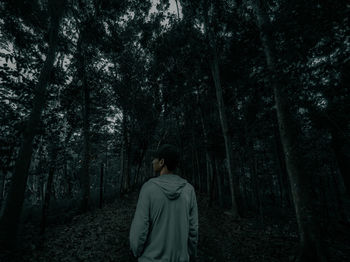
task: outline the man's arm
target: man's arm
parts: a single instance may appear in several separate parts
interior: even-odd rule
[[[130,247],[135,257],[141,256],[144,249],[144,245],[147,239],[149,228],[149,197],[146,190],[145,183],[141,188],[136,209],[134,217],[131,226],[129,235]]]
[[[193,189],[191,195],[192,193],[191,200],[191,206],[189,220],[189,229],[188,246],[188,250],[191,261],[194,261],[197,256],[198,233],[198,210],[196,197],[194,189]]]

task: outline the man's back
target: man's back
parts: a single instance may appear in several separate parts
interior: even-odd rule
[[[140,193],[136,211],[131,227],[130,234],[130,246],[135,256],[139,257],[139,261],[155,261],[182,262],[189,261],[189,256],[196,256],[196,252],[198,237],[198,213],[195,192],[193,186],[184,179],[177,175],[173,174],[167,174],[151,179],[142,186]]]

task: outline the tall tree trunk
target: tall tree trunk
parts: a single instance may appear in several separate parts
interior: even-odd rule
[[[275,156],[278,176],[281,184],[281,194],[282,207],[289,207],[292,205],[291,200],[292,202],[292,197],[290,188],[290,184],[288,180],[288,174],[286,169],[285,160],[285,156],[283,151],[283,147],[281,143],[281,138],[278,125],[278,121],[277,121],[276,117],[273,117],[274,143],[274,150]]]
[[[211,174],[210,163],[210,158],[208,153],[206,151],[206,191],[209,197],[210,191],[210,184],[211,178],[210,180],[211,175],[210,172]]]
[[[211,70],[214,81],[215,88],[218,105],[220,120],[222,131],[224,137],[227,162],[227,168],[229,180],[229,187],[230,189],[232,206],[231,210],[233,218],[238,218],[239,216],[236,200],[236,196],[234,186],[233,158],[232,153],[232,146],[231,137],[228,128],[227,119],[225,111],[224,99],[223,98],[222,89],[220,80],[219,63],[217,55],[215,41],[212,35],[211,29],[207,29],[210,44],[212,53]]]
[[[298,145],[301,132],[288,107],[289,106],[286,94],[282,86],[279,86],[276,77],[272,77],[272,82],[280,133],[284,152],[285,153],[287,169],[291,185],[300,237],[300,248],[297,260],[298,262],[315,261],[327,261],[325,255],[325,251],[321,246],[320,224],[318,218],[315,214],[314,204],[315,200],[312,193],[312,178],[307,171],[303,162],[301,149]],[[276,65],[276,60],[274,56],[274,44],[269,27],[269,19],[263,7],[261,0],[255,0],[255,10],[261,34],[260,35],[268,67],[272,75],[277,74]]]
[[[210,165],[212,165],[211,163],[211,159],[210,154],[208,150],[209,144],[207,130],[206,125],[204,120],[204,116],[201,103],[200,104],[199,92],[198,90],[197,95],[197,103],[200,115],[201,124],[204,140],[205,151],[206,165],[206,191],[209,196],[210,190],[210,178],[211,170]]]
[[[72,179],[71,174],[68,174],[68,164],[67,160],[65,160],[64,167],[64,175],[67,181],[67,197],[70,198],[72,197]]]
[[[70,129],[65,139],[64,144],[63,159],[64,157],[64,171],[63,169],[65,181],[67,182],[67,193],[68,197],[71,197],[72,195],[72,178],[71,174],[68,174],[68,161],[67,150],[67,146],[73,133],[73,129]]]
[[[58,149],[56,144],[55,144],[57,140],[55,138],[54,141],[51,145],[50,154],[51,156],[48,179],[47,184],[44,201],[43,202],[42,214],[41,225],[41,229],[40,233],[43,234],[45,233],[46,224],[48,209],[49,209],[50,201],[52,193],[52,187],[54,175],[54,173],[56,166],[57,151]]]
[[[42,158],[40,158],[38,168],[37,167],[38,171],[37,176],[39,176],[38,182],[39,194],[39,201],[42,202],[44,201],[44,196],[46,191],[45,190],[45,176],[44,169],[42,161],[43,161]]]
[[[331,175],[331,179],[333,183],[335,193],[335,197],[337,205],[336,209],[338,210],[338,214],[339,220],[343,223],[348,223],[350,222],[347,215],[345,207],[344,199],[342,196],[341,192],[342,192],[339,181],[340,175],[338,171],[335,166],[336,165],[332,165]]]
[[[209,194],[210,198],[209,202],[209,206],[212,206],[212,203],[214,199],[215,189],[216,180],[217,181],[215,176],[218,175],[215,172],[214,167],[212,161],[212,159],[210,159],[210,175],[211,173],[210,180],[211,178],[210,185],[210,190]]]
[[[212,66],[212,73],[214,80],[216,91],[216,96],[217,96],[219,112],[221,125],[225,142],[225,146],[227,162],[227,166],[229,178],[229,186],[231,194],[232,208],[232,215],[235,217],[239,217],[236,201],[234,186],[233,162],[231,138],[229,133],[225,111],[225,108],[223,98],[221,85],[219,75],[219,70],[217,56],[214,50],[214,60]]]
[[[32,154],[32,144],[37,128],[39,125],[43,109],[46,102],[47,84],[48,83],[55,58],[58,39],[59,27],[61,17],[63,13],[64,5],[65,1],[49,0],[50,16],[51,20],[50,24],[49,39],[49,48],[47,56],[39,77],[35,92],[33,104],[33,108],[29,116],[24,133],[17,160],[16,159],[15,167],[3,215],[0,221],[0,248],[4,248],[7,249],[15,247],[19,221],[22,208],[27,181],[29,168]]]
[[[10,169],[9,167],[13,156],[14,150],[14,146],[10,146],[10,148],[8,152],[8,156],[7,160],[4,164],[4,165],[0,170],[0,177],[1,181],[0,188],[0,214],[1,212],[3,203],[4,203],[6,192],[6,188],[7,182],[6,184],[7,174]]]
[[[215,175],[216,179],[217,179],[218,195],[219,204],[222,208],[223,206],[223,200],[222,183],[221,176],[218,166],[217,160],[214,156]]]
[[[191,153],[191,169],[192,173],[191,171],[190,183],[196,188],[195,179],[195,165],[194,148],[194,141],[192,138]],[[193,139],[193,135],[192,133],[192,137]]]
[[[5,183],[6,179],[7,171],[0,171],[1,180],[0,189],[0,211],[1,209],[5,195]]]
[[[198,187],[199,192],[202,192],[202,185],[201,180],[200,165],[199,160],[198,151],[199,150],[195,149],[195,156],[196,160],[197,172],[198,172],[197,175],[198,183],[197,181]]]
[[[331,142],[333,150],[335,154],[339,169],[340,173],[342,176],[343,180],[346,190],[347,193],[350,197],[350,154],[347,152],[350,152],[350,143],[346,138],[344,133],[340,130],[335,127],[331,128],[331,134],[332,140]]]
[[[191,134],[192,138],[191,152],[192,168],[192,177],[191,182],[195,188],[198,188],[197,180],[196,175],[196,159],[195,155],[196,149],[196,145],[194,131],[194,126],[192,126]]]
[[[123,112],[122,127],[121,139],[120,158],[120,193],[123,194],[124,192],[124,184],[125,166],[125,134],[126,130],[125,123],[125,117],[126,117]]]
[[[134,178],[134,185],[137,185],[138,183],[138,176],[139,178],[141,168],[144,158],[147,148],[147,146],[143,148],[142,149],[141,155],[140,157],[137,168],[136,174]]]
[[[234,184],[233,159],[232,152],[232,145],[231,138],[228,127],[227,119],[223,97],[223,92],[220,79],[219,63],[218,58],[216,46],[216,41],[213,35],[212,29],[209,22],[208,11],[207,6],[204,10],[205,22],[205,26],[211,52],[211,71],[214,82],[216,93],[218,107],[221,126],[224,138],[227,162],[227,167],[229,179],[229,185],[231,196],[232,207],[231,208],[232,215],[234,218],[238,218],[239,214],[236,201],[236,194]],[[207,4],[207,1],[204,2]]]
[[[103,162],[101,162],[100,171],[100,195],[99,208],[102,208],[103,202],[103,182],[104,170],[104,166]]]
[[[125,188],[126,192],[129,192],[130,190],[131,171],[131,160],[130,162],[131,156],[131,142],[130,133],[128,133],[130,132],[126,133],[126,167],[124,171],[125,171]]]
[[[82,196],[81,201],[80,208],[82,212],[86,212],[89,208],[90,202],[90,163],[91,159],[90,152],[90,90],[85,70],[87,65],[85,60],[85,56],[84,52],[85,48],[85,35],[87,32],[87,25],[84,25],[80,34],[77,46],[78,73],[79,82],[82,88],[83,96],[83,109],[82,113],[83,117],[83,156],[82,167],[80,177],[82,188]]]
[[[260,222],[257,224],[263,225],[264,221],[263,222],[262,203],[260,192],[260,190],[258,184],[258,161],[256,156],[254,154],[254,156],[251,162],[252,183],[253,193],[253,198],[255,203],[255,207],[257,216],[259,219],[256,219]]]

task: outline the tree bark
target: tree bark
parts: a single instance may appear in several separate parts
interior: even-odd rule
[[[130,191],[130,187],[131,169],[131,165],[130,161],[131,157],[131,142],[130,133],[128,132],[126,132],[126,168],[124,169],[125,175],[125,191],[128,192]]]
[[[218,198],[219,204],[222,208],[223,206],[223,198],[222,185],[222,181],[220,173],[218,166],[217,160],[214,156],[215,175],[215,176],[217,180],[218,194]]]
[[[212,161],[212,158],[210,157],[209,167],[210,173],[210,188],[209,195],[210,199],[209,202],[209,206],[212,206],[212,203],[214,199],[215,185],[216,180],[215,177],[216,174],[215,173]]]
[[[211,169],[210,165],[212,165],[211,163],[211,159],[209,151],[209,146],[208,135],[206,125],[204,121],[204,117],[201,102],[200,104],[199,92],[197,92],[197,103],[200,115],[201,124],[204,140],[205,151],[206,165],[206,191],[209,196],[210,190],[210,179]]]
[[[198,187],[199,192],[202,192],[202,185],[201,180],[200,165],[199,160],[198,151],[199,150],[195,149],[195,156],[196,160],[197,172],[198,172],[197,176],[198,182],[197,181]]]
[[[49,208],[52,191],[52,187],[54,175],[55,168],[56,168],[57,148],[56,144],[56,139],[55,139],[52,145],[51,152],[51,163],[50,163],[48,179],[47,184],[43,206],[42,210],[41,229],[40,233],[43,234],[45,233],[46,223],[48,210]]]
[[[312,178],[307,171],[303,162],[301,149],[299,143],[301,132],[289,109],[288,104],[287,96],[282,86],[278,85],[276,77],[277,70],[276,65],[276,58],[274,57],[275,49],[274,44],[269,26],[269,19],[262,5],[262,0],[256,0],[255,5],[255,9],[258,25],[260,29],[260,35],[268,67],[272,75],[272,82],[277,114],[278,123],[284,152],[285,153],[287,169],[291,185],[300,237],[300,247],[297,262],[316,261],[327,261],[324,248],[321,244],[320,226],[318,218],[315,214],[314,203],[315,200],[312,193]]]
[[[348,195],[350,196],[350,155],[346,152],[350,152],[350,144],[347,140],[344,134],[339,130],[332,126],[331,131],[331,135],[332,139],[331,142],[333,150],[335,154],[339,169],[340,173],[342,176],[345,188]]]
[[[101,162],[100,171],[100,195],[99,208],[102,208],[103,202],[103,181],[104,171],[104,167],[103,162]]]
[[[90,202],[90,162],[91,158],[90,153],[90,90],[85,70],[86,68],[86,64],[84,52],[85,48],[85,36],[87,29],[87,25],[84,25],[80,34],[77,46],[78,73],[79,84],[82,88],[83,96],[83,108],[82,112],[83,118],[83,158],[81,171],[80,175],[80,179],[82,187],[82,194],[80,208],[82,212],[86,212],[89,208]]]
[[[210,158],[207,152],[206,153],[206,191],[209,196],[210,192],[210,187],[211,189],[210,182],[211,173],[210,166]]]
[[[228,127],[227,118],[225,111],[225,107],[223,97],[223,93],[220,78],[219,64],[215,40],[212,30],[209,23],[208,8],[204,8],[205,26],[210,48],[211,54],[211,71],[214,82],[216,92],[217,102],[219,113],[220,121],[225,143],[225,147],[227,162],[227,167],[229,178],[229,185],[231,196],[232,207],[231,208],[232,216],[235,218],[239,218],[239,214],[236,201],[236,196],[234,184],[233,160],[232,151],[232,145],[231,138]],[[207,4],[207,1],[204,2]]]
[[[63,13],[64,5],[64,1],[52,0],[49,3],[51,23],[50,22],[49,41],[49,48],[47,56],[39,77],[35,92],[33,104],[33,108],[29,116],[23,136],[22,141],[16,162],[14,171],[3,215],[0,221],[0,248],[9,249],[14,248],[16,244],[16,239],[19,221],[24,199],[24,195],[28,177],[28,172],[31,160],[32,152],[32,144],[37,128],[39,125],[42,113],[46,100],[47,86],[53,66],[55,58],[58,39],[60,20]]]
[[[260,222],[257,224],[263,225],[264,223],[263,218],[262,207],[262,203],[260,191],[258,184],[258,161],[256,156],[254,156],[251,162],[251,166],[252,180],[252,185],[253,191],[252,191],[254,195],[253,198],[255,203],[255,207],[257,216],[260,219],[256,219]]]
[[[2,208],[2,206],[4,202],[6,194],[6,185],[7,185],[6,181],[8,172],[12,169],[9,168],[11,162],[14,151],[14,146],[10,146],[8,157],[4,165],[0,170],[1,181],[0,190],[0,211]]]
[[[1,178],[0,193],[0,209],[1,211],[2,204],[5,197],[5,184],[7,172],[6,171],[4,172],[0,171]]]
[[[290,207],[292,203],[291,204],[292,199],[289,182],[288,180],[288,176],[285,164],[285,157],[281,143],[281,139],[279,131],[277,119],[274,117],[273,125],[274,135],[274,148],[275,158],[277,162],[276,164],[277,168],[277,174],[280,185],[281,201],[281,206],[284,207]]]
[[[64,171],[63,169],[65,181],[67,182],[67,193],[68,197],[71,197],[72,195],[72,178],[71,174],[68,174],[68,161],[67,150],[67,146],[73,133],[73,129],[70,129],[65,139],[64,144],[64,149],[63,153],[64,161]]]
[[[195,147],[194,140],[194,136],[192,131],[192,137],[191,154],[191,168],[192,166],[191,171],[192,171],[191,174],[190,182],[196,189],[195,172],[195,165],[194,148]]]
[[[71,174],[68,174],[68,164],[67,160],[65,160],[64,167],[64,176],[66,177],[67,185],[67,197],[70,198],[72,197],[72,179]]]
[[[126,130],[125,125],[125,116],[123,111],[122,128],[121,140],[120,157],[120,194],[123,194],[124,192],[124,184],[125,166],[125,134]]]
[[[229,133],[223,97],[221,84],[220,82],[219,69],[218,60],[215,48],[214,46],[213,51],[212,71],[212,74],[214,81],[215,86],[219,112],[220,120],[223,134],[225,143],[226,156],[227,160],[227,167],[229,178],[229,186],[231,195],[232,207],[232,213],[233,217],[238,218],[239,216],[236,201],[234,186],[233,158],[232,153],[232,145],[231,138]]]
[[[334,187],[336,203],[337,203],[337,208],[339,220],[343,223],[348,223],[350,222],[347,215],[343,196],[341,192],[345,192],[341,189],[340,180],[340,176],[341,176],[335,166],[336,165],[332,165],[331,175],[331,179]]]

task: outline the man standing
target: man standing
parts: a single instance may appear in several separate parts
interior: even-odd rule
[[[141,188],[135,213],[131,226],[129,237],[131,250],[134,256],[137,257],[139,262],[153,261],[172,262],[183,262],[194,261],[197,255],[198,231],[198,213],[196,197],[193,186],[184,179],[174,173],[179,161],[179,155],[177,149],[171,145],[165,144],[157,151],[152,162],[154,171],[160,173],[159,177],[152,178],[145,183]]]

